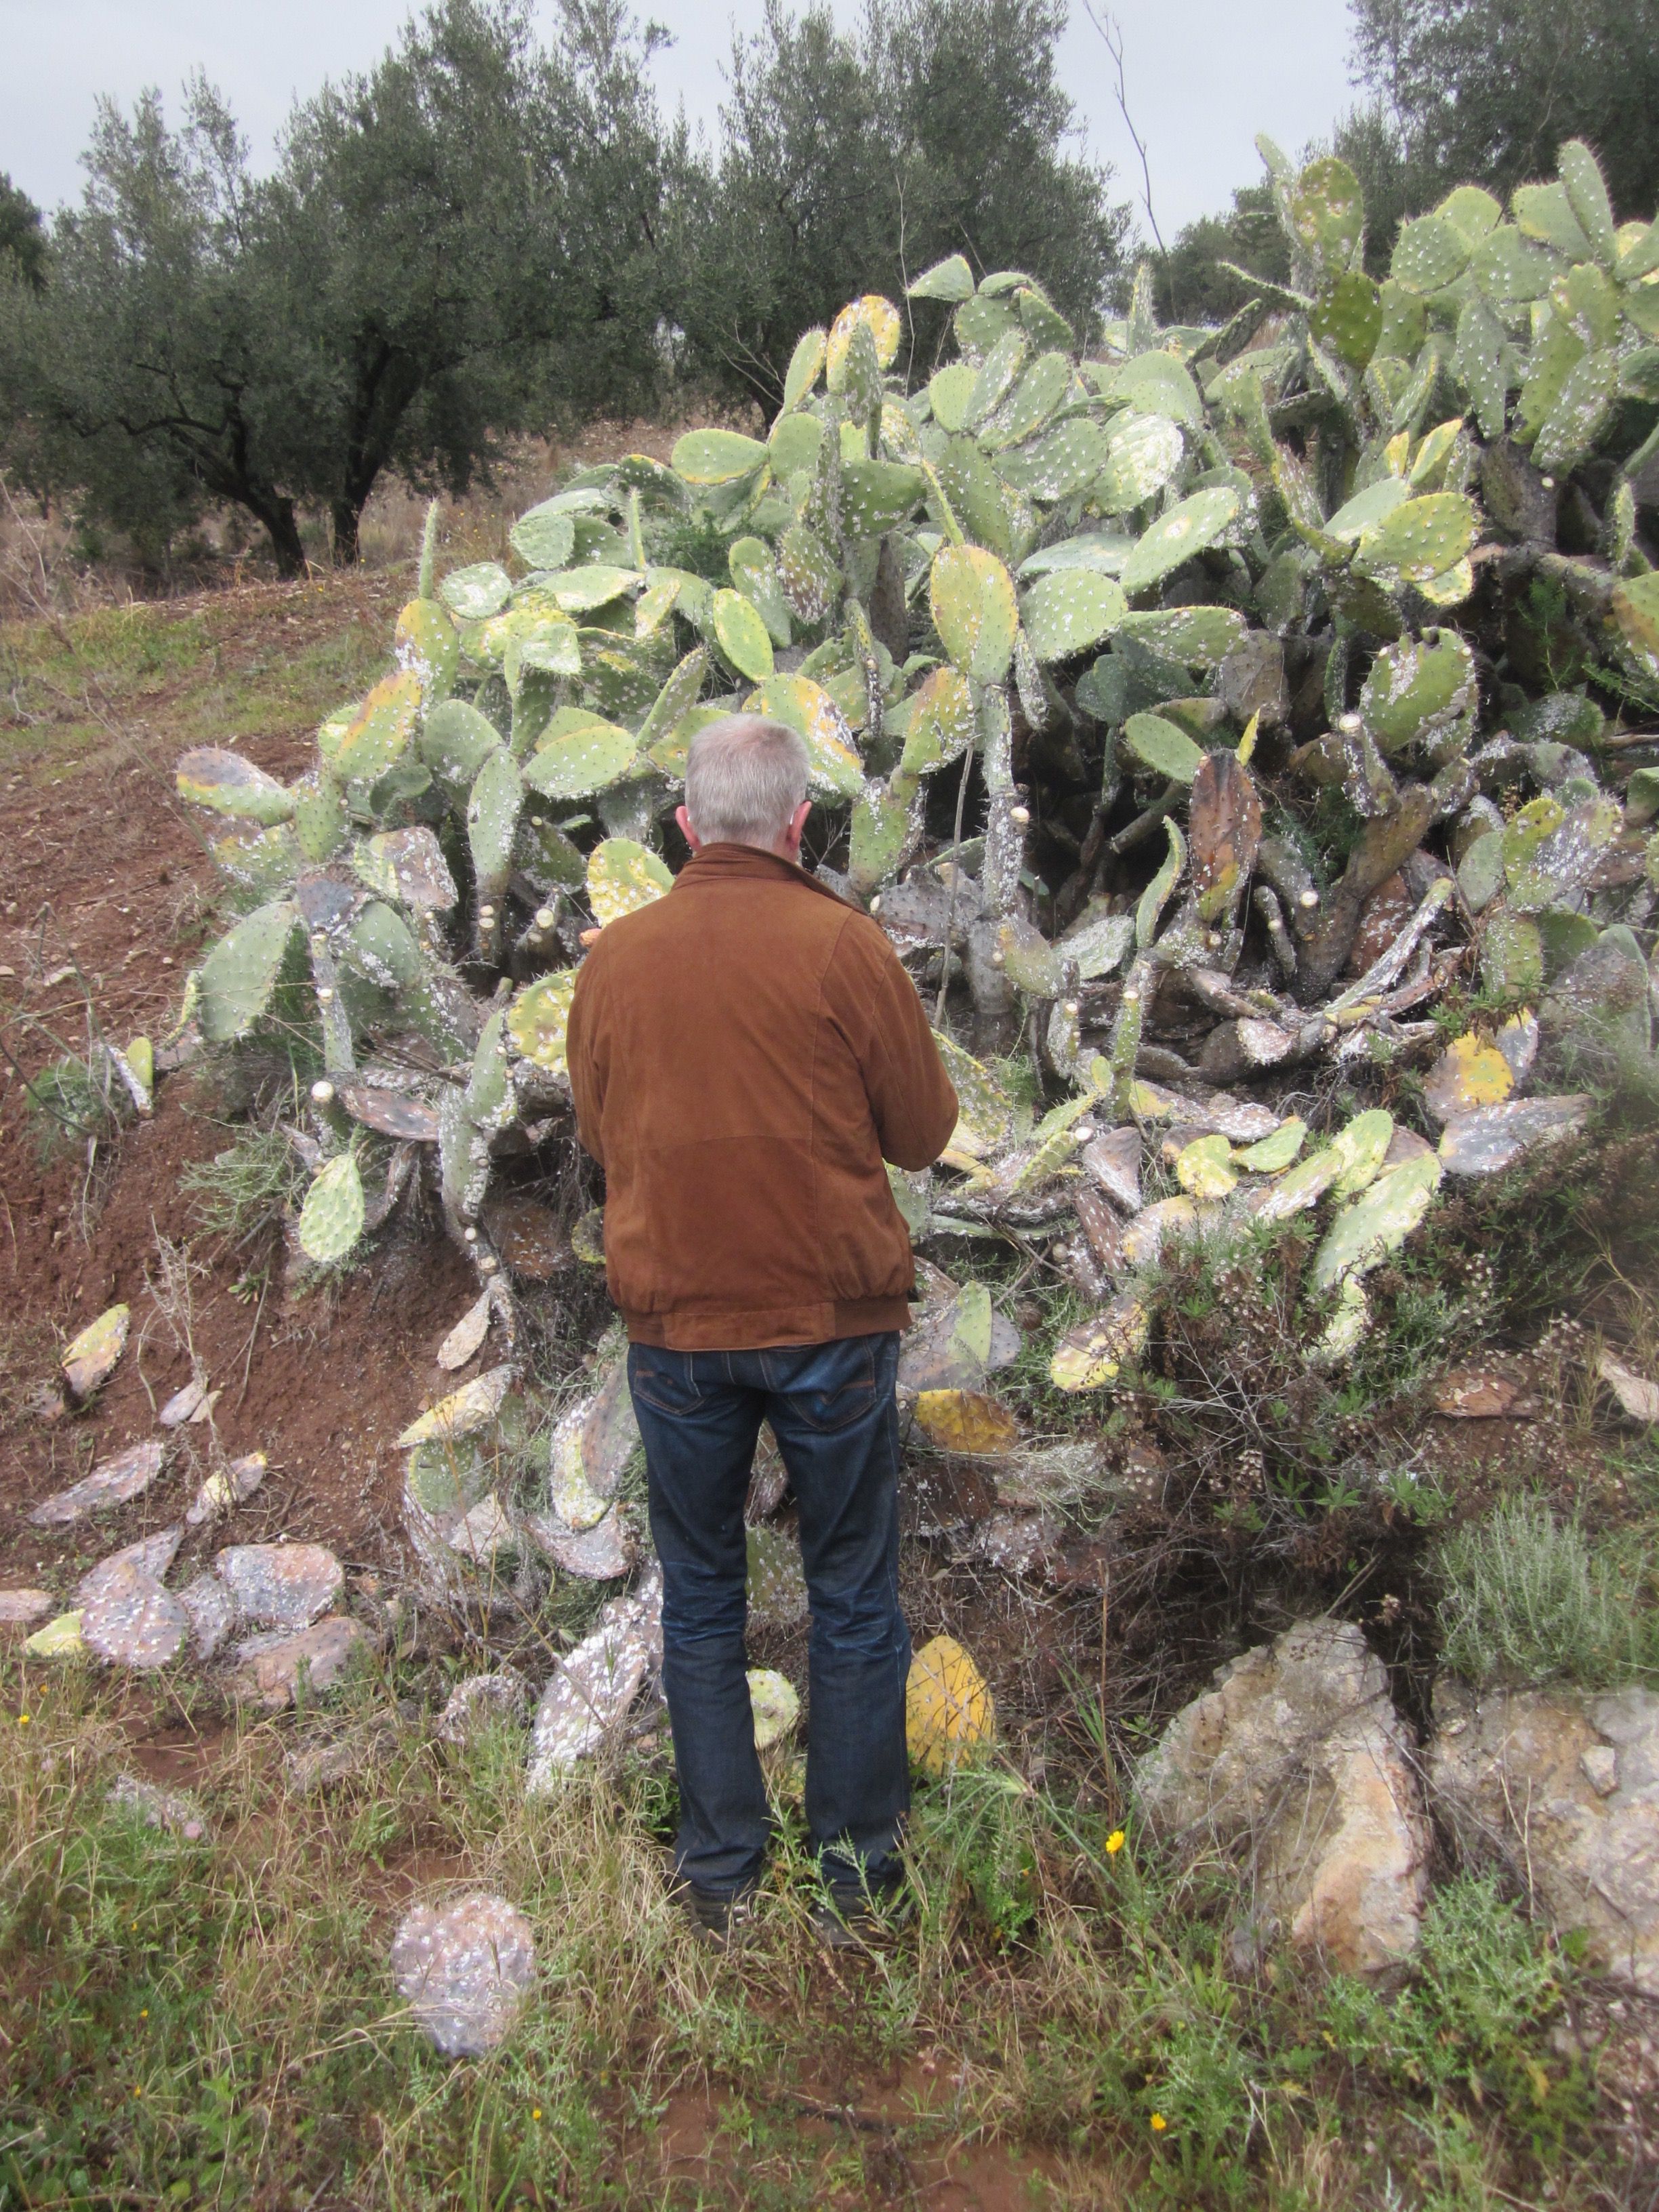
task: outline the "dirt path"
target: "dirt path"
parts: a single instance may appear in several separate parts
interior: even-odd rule
[[[31,1504],[154,1428],[154,1409],[190,1377],[191,1346],[219,1390],[216,1428],[227,1453],[267,1450],[272,1474],[246,1508],[202,1540],[210,1547],[295,1533],[330,1543],[352,1565],[379,1564],[395,1518],[396,1466],[388,1444],[429,1389],[424,1355],[460,1309],[466,1270],[438,1243],[346,1282],[335,1300],[286,1309],[273,1236],[240,1249],[204,1241],[179,1174],[228,1144],[211,1087],[185,1072],[162,1081],[153,1118],[128,1125],[106,1158],[61,1142],[43,1158],[40,1126],[12,1065],[0,1073],[0,1580],[64,1584],[83,1568],[82,1545],[103,1551],[179,1518],[205,1467],[205,1430],[183,1430],[153,1491],[88,1534],[38,1530],[24,1518]],[[368,575],[317,586],[262,586],[182,602],[98,613],[63,626],[9,625],[0,639],[0,1036],[29,1076],[62,1049],[85,1050],[88,1004],[113,1042],[164,1033],[205,933],[216,880],[198,832],[173,793],[172,763],[185,744],[228,741],[271,773],[292,775],[309,759],[315,724],[381,665],[398,592],[392,578]],[[117,1298],[132,1305],[134,1346],[96,1407],[76,1420],[45,1420],[38,1407],[59,1343]],[[166,1247],[190,1255],[185,1297],[164,1284]]]

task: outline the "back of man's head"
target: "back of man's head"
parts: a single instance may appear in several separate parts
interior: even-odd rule
[[[781,848],[807,790],[809,757],[801,736],[786,726],[756,714],[727,714],[699,732],[691,740],[685,782],[685,811],[700,844],[733,842],[774,851]]]

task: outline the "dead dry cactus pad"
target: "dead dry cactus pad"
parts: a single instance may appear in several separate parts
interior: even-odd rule
[[[510,2032],[535,1981],[533,1933],[522,1913],[504,1899],[483,1893],[462,1898],[442,1908],[418,1903],[404,1916],[392,1946],[392,1966],[398,1986],[419,2025],[445,2056],[482,2057],[499,2045]]]

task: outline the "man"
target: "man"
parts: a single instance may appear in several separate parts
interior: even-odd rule
[[[768,1819],[745,1676],[745,1498],[759,1425],[770,1420],[796,1495],[811,1610],[807,1820],[831,1901],[823,1931],[835,1941],[897,1887],[899,1828],[909,1804],[903,1709],[910,1646],[897,1595],[896,1370],[915,1268],[883,1163],[924,1169],[950,1140],[957,1105],[915,988],[878,927],[801,869],[809,757],[797,733],[758,716],[729,715],[693,738],[679,822],[692,854],[668,896],[605,928],[581,968],[569,1016],[568,1056],[581,1140],[606,1170],[605,1243],[609,1285],[629,1328],[629,1380],[647,1454],[651,1528],[664,1573],[664,1673],[682,1803],[675,1866],[700,1925],[719,1940],[747,1917],[763,1862]]]

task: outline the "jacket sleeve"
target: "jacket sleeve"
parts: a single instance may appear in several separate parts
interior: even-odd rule
[[[602,1118],[605,1086],[605,1057],[599,1036],[599,998],[603,987],[592,952],[579,970],[567,1024],[567,1064],[576,1115],[579,1138],[585,1149],[603,1166]]]
[[[914,982],[889,943],[869,924],[845,935],[842,946],[852,952],[857,987],[865,997],[868,1019],[860,1061],[884,1159],[912,1173],[931,1165],[947,1146],[958,1118],[958,1103]]]

